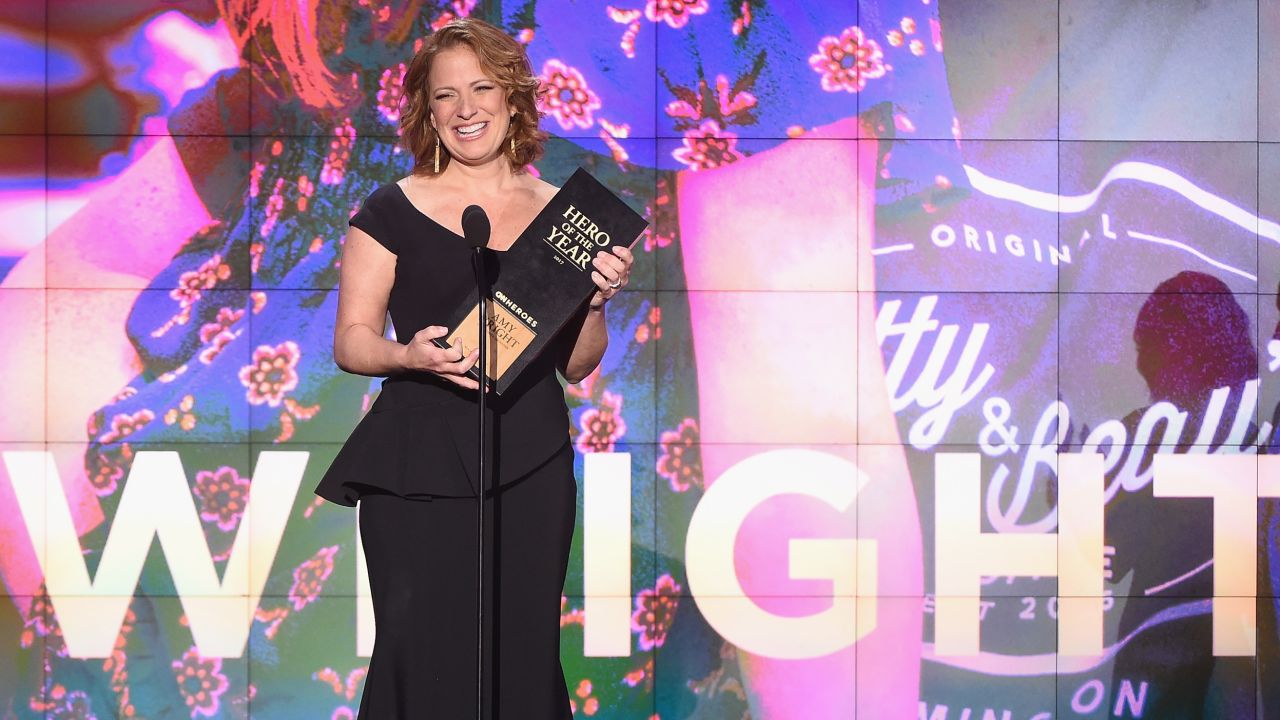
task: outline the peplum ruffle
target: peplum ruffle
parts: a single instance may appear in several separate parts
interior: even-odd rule
[[[436,497],[475,497],[477,485],[477,406],[472,394],[427,377],[397,377],[384,380],[380,394],[367,414],[359,421],[313,492],[336,504],[354,507],[365,494],[388,493],[409,499],[427,500]],[[540,466],[569,442],[569,424],[561,386],[552,374],[524,387],[490,399],[494,407],[486,409],[488,439],[491,450],[488,488],[508,485]],[[562,412],[548,413],[548,406],[561,408]]]

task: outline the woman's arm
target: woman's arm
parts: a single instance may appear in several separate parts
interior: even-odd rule
[[[334,360],[343,371],[368,376],[386,376],[416,370],[432,372],[463,387],[474,389],[479,385],[463,374],[478,360],[478,349],[464,357],[459,349],[440,349],[430,341],[448,335],[447,327],[431,326],[418,331],[407,345],[384,339],[387,306],[395,275],[396,256],[365,232],[350,226],[343,246],[339,286],[339,298],[334,335]]]
[[[394,280],[396,256],[365,232],[353,226],[348,229],[342,248],[337,315],[334,332],[334,359],[339,368],[347,372],[369,376],[384,376],[405,370],[405,345],[384,338],[388,300]]]
[[[599,364],[608,345],[608,336],[604,306],[597,308],[590,308],[585,312],[574,343],[562,365],[561,371],[568,383],[578,383],[587,377]]]
[[[613,247],[613,253],[600,251],[593,260],[592,278],[598,288],[590,300],[583,320],[567,358],[562,364],[561,371],[569,383],[578,383],[587,377],[599,364],[607,348],[608,334],[605,316],[605,303],[623,289],[628,282],[630,269],[635,259],[627,247]]]

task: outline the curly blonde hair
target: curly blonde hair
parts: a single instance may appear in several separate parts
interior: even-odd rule
[[[444,50],[465,46],[475,52],[482,70],[506,91],[508,103],[516,111],[502,147],[514,170],[520,172],[524,167],[542,157],[548,135],[539,128],[541,114],[537,108],[539,96],[544,92],[541,82],[534,74],[523,46],[495,26],[473,18],[462,18],[451,22],[429,37],[411,61],[405,76],[400,123],[401,144],[414,156],[414,174],[434,175],[434,157],[438,136],[430,121],[430,101],[428,78],[432,62]],[[449,160],[448,149],[440,145],[440,171],[444,172]]]

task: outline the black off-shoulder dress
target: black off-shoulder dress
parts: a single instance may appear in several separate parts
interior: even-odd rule
[[[478,406],[472,393],[424,372],[387,378],[369,412],[357,425],[314,491],[338,505],[359,505],[359,527],[369,575],[377,632],[359,718],[475,718],[476,689],[476,433]],[[553,360],[564,348],[556,341],[505,394],[487,400],[486,419],[493,455],[486,485],[485,718],[569,719],[569,699],[559,659],[559,611],[574,523],[576,490],[566,405]],[[446,324],[447,316],[473,286],[469,245],[460,237],[414,207],[397,184],[390,183],[375,190],[350,221],[398,256],[388,307],[397,339],[405,344],[423,327]]]
[[[476,496],[476,402],[474,394],[426,372],[388,377],[368,414],[360,421],[314,492],[337,504],[352,506],[366,492],[385,492],[407,498]],[[417,210],[395,182],[376,189],[350,221],[398,256],[388,306],[396,337],[405,345],[424,327],[446,324],[451,311],[464,300],[474,286],[469,247],[463,238]],[[547,460],[569,441],[569,420],[562,387],[556,377],[554,359],[562,346],[555,341],[505,394],[488,398],[487,417],[495,452],[490,488],[509,484]],[[500,265],[501,253],[493,253]]]

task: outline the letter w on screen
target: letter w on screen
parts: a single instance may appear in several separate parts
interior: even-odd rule
[[[139,451],[123,489],[94,580],[90,578],[62,485],[50,452],[4,452],[4,459],[30,538],[45,538],[45,549],[37,554],[51,602],[72,658],[109,658],[141,574],[153,537],[158,539],[197,647],[205,657],[238,657],[243,654],[257,606],[287,522],[308,459],[307,452],[262,452],[259,456],[248,499],[220,582],[178,453],[171,451]]]

